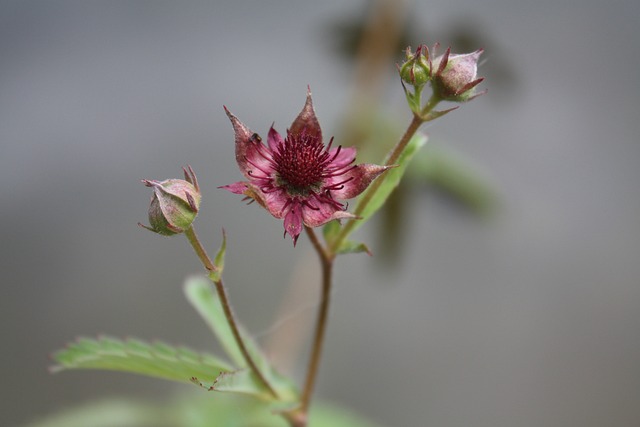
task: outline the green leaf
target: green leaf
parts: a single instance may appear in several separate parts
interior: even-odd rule
[[[128,399],[126,400],[111,400],[91,403],[65,410],[29,424],[26,427],[145,427],[153,425],[159,427],[171,427],[179,424],[179,418],[163,411],[161,407]]]
[[[362,219],[356,222],[353,231],[366,222],[373,214],[379,210],[392,192],[398,185],[412,159],[422,146],[424,146],[428,139],[426,135],[419,132],[412,137],[407,146],[400,156],[397,163],[397,167],[389,170],[382,176],[377,179],[384,179],[376,193],[360,215]]]
[[[356,242],[348,240],[344,240],[341,244],[336,253],[341,254],[356,253],[360,253],[364,252],[371,256],[372,254],[370,250],[366,244],[361,242]]]
[[[216,282],[220,281],[224,267],[226,251],[226,233],[223,228],[223,238],[222,243],[216,256],[214,260],[214,265],[218,269],[210,273],[210,277],[212,281]]]
[[[483,215],[492,213],[498,200],[494,184],[480,171],[478,166],[471,161],[449,147],[430,144],[416,160],[417,168],[412,168],[412,175],[421,180],[436,186],[445,191],[475,213]]]
[[[332,404],[328,404],[325,402],[317,402],[311,406],[309,427],[375,427],[379,424],[374,424],[361,416],[345,408]]]
[[[202,381],[198,378],[193,378],[192,382],[210,391],[229,392],[245,394],[260,398],[264,400],[268,400],[272,398],[269,392],[258,382],[253,374],[247,368],[233,372],[222,372],[213,382],[209,381]]]
[[[323,226],[323,236],[327,242],[332,242],[339,233],[341,226],[337,219],[329,222]]]
[[[233,427],[258,426],[263,427],[285,427],[289,425],[282,417],[273,412],[272,405],[243,395],[230,393],[216,394],[215,398],[208,394],[200,393],[183,393],[169,400],[164,400],[151,403],[130,398],[126,400],[116,399],[92,402],[73,407],[34,421],[25,427],[177,427],[210,427],[214,426]]]
[[[366,244],[352,241],[348,240],[344,240],[336,251],[337,254],[359,253],[364,252],[370,255],[373,255]],[[339,233],[341,227],[338,221],[332,221],[323,226],[323,235],[326,242],[334,242]]]
[[[281,416],[274,412],[272,402],[266,402],[246,395],[235,393],[216,393],[214,397],[206,393],[199,393],[195,395],[183,395],[178,402],[167,402],[173,414],[177,413],[181,420],[173,426],[188,427],[245,427],[249,426],[272,427],[288,427],[289,425]]]
[[[108,337],[101,337],[97,339],[81,338],[70,344],[65,348],[54,353],[53,358],[58,364],[50,368],[52,372],[73,369],[96,369],[129,372],[164,379],[189,383],[192,377],[214,380],[223,372],[234,371],[233,367],[211,355],[198,353],[184,347],[173,347],[160,342],[150,344],[136,339],[131,339],[124,341]]]
[[[88,403],[61,411],[30,423],[25,427],[149,427],[209,427],[213,426],[234,427],[258,426],[263,427],[287,427],[289,424],[273,410],[273,405],[238,394],[225,393],[212,396],[201,393],[182,393],[169,400],[164,400],[153,403],[145,402],[130,398],[126,400],[115,399]],[[320,401],[315,401],[311,409],[309,427],[374,427],[378,426],[345,408]]]
[[[186,280],[184,289],[186,297],[214,333],[230,358],[235,365],[242,368],[247,368],[246,362],[225,317],[219,297],[208,280],[200,276],[194,276]],[[276,391],[281,401],[292,401],[296,399],[297,393],[292,383],[276,371],[254,341],[239,324],[239,332],[249,353],[262,374]]]

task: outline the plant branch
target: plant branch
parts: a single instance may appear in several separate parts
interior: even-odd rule
[[[385,163],[386,167],[394,164],[417,130],[423,122],[419,115],[414,115],[412,121],[402,137],[390,153]],[[357,217],[361,214],[372,199],[384,181],[385,175],[373,181],[373,182],[359,200],[354,213]],[[355,226],[358,219],[351,219],[341,229],[335,240],[331,242],[330,251],[333,255],[337,252],[343,242],[351,232]]]
[[[423,123],[439,117],[439,115],[431,116],[430,114],[436,106],[442,100],[434,94],[427,102],[419,115],[414,112],[412,120],[399,141],[388,154],[384,164],[386,166],[392,166],[396,163],[416,132]],[[354,212],[356,216],[361,215],[364,210],[371,201],[383,183],[386,178],[386,174],[373,181],[373,182],[359,200]],[[343,242],[353,230],[359,218],[349,220],[341,230],[335,240],[330,244],[329,253],[333,256],[338,250]]]
[[[225,288],[221,278],[216,281],[212,280],[216,288],[225,316],[237,344],[248,366],[257,378],[275,399],[279,397],[276,391],[267,380],[258,367],[249,352],[240,334],[238,326],[233,314]],[[184,232],[194,250],[207,270],[211,272],[217,270],[198,238],[192,226]]]
[[[214,271],[217,269],[209,257],[206,251],[200,242],[192,225],[189,228],[185,230],[185,235],[189,241],[189,242],[204,266],[208,271]]]
[[[327,323],[332,282],[332,271],[334,256],[327,252],[322,245],[312,228],[304,226],[314,248],[318,253],[321,262],[322,270],[322,283],[320,305],[318,311],[311,353],[302,394],[300,412],[307,415],[312,396],[319,367]]]

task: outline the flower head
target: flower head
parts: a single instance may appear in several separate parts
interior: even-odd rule
[[[407,84],[420,88],[430,81],[431,76],[431,72],[429,54],[429,50],[426,45],[419,45],[415,52],[411,52],[411,48],[407,47],[405,52],[406,60],[399,68],[400,75],[403,81]]]
[[[150,226],[139,225],[158,234],[169,236],[182,233],[191,225],[197,215],[201,199],[198,183],[193,169],[189,166],[188,168],[183,168],[185,180],[177,179],[171,179],[162,181],[150,180],[142,180],[144,184],[154,190],[148,213]]]
[[[333,137],[326,147],[323,142],[321,129],[312,104],[311,92],[308,92],[305,105],[283,138],[272,126],[268,133],[266,146],[258,134],[253,132],[224,107],[235,131],[235,151],[237,164],[247,180],[221,187],[256,201],[278,219],[284,219],[284,229],[292,238],[295,245],[303,226],[316,227],[335,219],[354,218],[340,201],[358,196],[378,176],[389,167],[367,164],[354,165],[356,150],[352,148],[332,147]]]
[[[463,54],[450,54],[450,47],[444,54],[439,56],[432,61],[432,70],[436,70],[432,80],[432,85],[435,93],[445,100],[457,102],[463,102],[468,101],[484,93],[485,92],[475,93],[476,86],[482,82],[485,78],[477,78],[477,70],[479,58],[483,51],[482,48],[471,53]]]

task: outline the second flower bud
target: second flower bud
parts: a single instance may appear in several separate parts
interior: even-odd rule
[[[182,233],[189,228],[197,215],[201,199],[201,195],[195,174],[190,166],[188,169],[184,169],[185,179],[171,179],[162,181],[150,180],[142,180],[144,184],[154,190],[148,213],[150,226],[140,225],[149,230],[159,234],[169,236]]]

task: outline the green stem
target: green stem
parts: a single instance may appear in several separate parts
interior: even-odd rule
[[[194,250],[206,269],[209,271],[214,271],[217,269],[206,252],[206,251],[200,242],[192,225],[189,228],[185,230],[185,234]]]
[[[221,278],[213,282],[216,288],[225,316],[237,344],[248,366],[257,378],[265,387],[273,397],[277,399],[279,397],[277,393],[259,369],[246,347],[241,335],[236,321],[234,317],[224,285]],[[185,232],[186,237],[206,269],[211,272],[217,270],[198,238],[192,226],[190,226]]]
[[[411,122],[400,140],[389,153],[385,162],[385,166],[391,166],[395,165],[401,155],[419,128],[424,122],[429,121],[429,114],[442,99],[433,95],[427,102],[420,114],[414,114]],[[364,210],[371,201],[383,183],[386,175],[375,180],[369,187],[359,200],[354,213],[356,216],[360,216]],[[341,229],[338,235],[329,247],[329,254],[334,257],[343,242],[353,230],[359,218],[348,220],[348,222]]]
[[[385,162],[385,166],[391,166],[395,164],[413,136],[423,122],[423,121],[418,115],[414,115],[412,120],[407,129],[400,140],[389,154]],[[373,182],[358,203],[354,213],[356,215],[360,215],[364,210],[384,181],[384,175],[382,179],[378,179]],[[349,221],[355,223],[356,220]]]
[[[393,165],[397,160],[404,149],[423,121],[418,115],[414,115],[412,121],[402,137],[390,153],[385,164],[387,166]],[[354,213],[357,217],[361,214],[372,199],[384,181],[385,177],[384,175],[373,182],[359,200]],[[331,243],[330,252],[335,254],[356,225],[357,218],[348,221],[341,229],[335,240]]]
[[[320,304],[317,317],[312,347],[302,394],[301,403],[299,411],[306,416],[309,408],[316,380],[320,362],[326,329],[330,302],[330,298],[332,282],[332,272],[334,257],[327,252],[323,247],[313,229],[305,226],[305,229],[314,248],[318,253],[321,262],[322,270],[322,283]]]
[[[350,220],[342,229],[331,245],[325,248],[321,243],[313,229],[305,226],[309,238],[320,259],[322,270],[322,282],[320,304],[316,320],[315,331],[302,394],[300,406],[290,413],[289,420],[292,426],[306,427],[309,409],[319,368],[325,336],[330,303],[333,265],[337,252],[343,242],[355,226],[355,220]],[[431,97],[421,112],[415,115],[401,139],[391,151],[384,165],[390,166],[395,164],[415,133],[424,122],[429,120],[428,115],[440,100],[435,97]],[[354,213],[356,217],[360,215],[382,185],[383,179],[375,180],[360,200]]]

